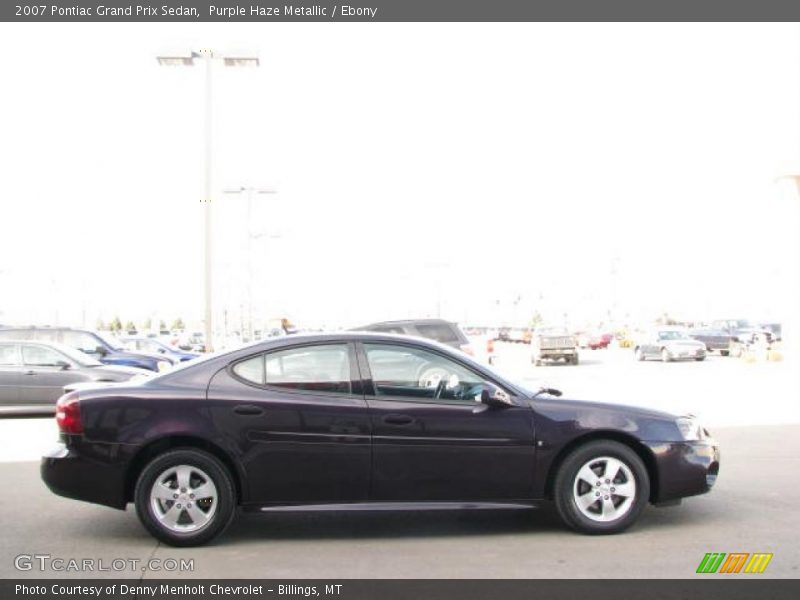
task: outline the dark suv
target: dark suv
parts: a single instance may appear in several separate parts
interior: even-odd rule
[[[176,362],[171,359],[161,355],[139,352],[132,352],[124,349],[122,343],[112,337],[98,332],[60,327],[22,327],[0,329],[0,340],[34,341],[38,342],[57,343],[79,350],[95,358],[103,364],[134,367],[160,372],[168,369]]]
[[[465,335],[455,323],[439,319],[421,319],[417,320],[404,320],[380,322],[356,328],[355,330],[400,334],[430,339],[462,351],[470,355],[474,355],[473,348]]]

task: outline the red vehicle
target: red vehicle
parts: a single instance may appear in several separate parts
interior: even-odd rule
[[[586,345],[587,347],[593,350],[600,349],[607,349],[614,335],[606,333],[606,334],[593,335],[588,338]]]

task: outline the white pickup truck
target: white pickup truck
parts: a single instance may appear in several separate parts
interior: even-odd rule
[[[577,365],[579,361],[577,338],[563,328],[551,327],[542,327],[535,330],[532,335],[531,344],[532,351],[531,362],[537,366],[542,365],[542,360],[563,360],[570,364]]]

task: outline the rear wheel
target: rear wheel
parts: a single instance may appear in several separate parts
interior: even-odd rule
[[[231,477],[226,467],[214,456],[206,452],[192,448],[184,448],[169,451],[153,459],[141,472],[135,488],[135,502],[137,514],[144,527],[155,537],[167,544],[175,546],[195,546],[204,544],[223,532],[232,521],[235,513],[235,494]]]
[[[608,534],[621,532],[634,523],[641,513],[649,498],[650,490],[649,477],[641,458],[629,447],[618,442],[607,440],[598,440],[581,446],[568,455],[559,468],[554,485],[554,499],[558,513],[566,524],[577,531],[590,534]]]

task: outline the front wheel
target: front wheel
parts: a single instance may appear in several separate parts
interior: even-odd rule
[[[134,493],[137,515],[144,526],[156,539],[173,546],[195,546],[204,544],[223,532],[234,519],[236,498],[231,477],[226,467],[214,456],[206,452],[192,448],[170,450],[158,456],[145,466],[138,479]]]
[[[661,358],[662,362],[670,362],[671,360],[670,354],[666,348],[663,348],[661,352]]]
[[[635,357],[637,361],[644,361],[645,359],[645,355],[641,347],[637,347],[635,351]]]
[[[559,515],[568,526],[577,531],[589,534],[609,534],[621,532],[635,522],[649,499],[650,487],[647,471],[640,457],[629,447],[618,442],[607,440],[598,440],[581,446],[568,455],[559,468],[554,485],[554,500]]]

